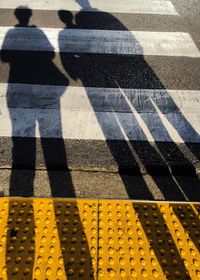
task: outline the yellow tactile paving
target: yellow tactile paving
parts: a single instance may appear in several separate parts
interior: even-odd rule
[[[20,198],[0,198],[0,279],[32,279],[36,280],[79,279],[145,279],[149,280],[158,279],[200,279],[200,204],[182,203],[163,203],[114,200],[91,200]]]
[[[98,203],[94,201],[79,200],[77,201],[73,200],[51,199],[16,199],[0,198],[0,246],[1,250],[0,269],[0,279],[53,279],[77,279],[81,277],[85,279],[96,279],[97,247],[97,209]]]

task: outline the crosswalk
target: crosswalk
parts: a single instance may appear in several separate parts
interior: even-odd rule
[[[67,1],[63,0],[53,1],[48,1],[50,0],[44,1],[40,0],[34,1],[28,0],[22,1],[18,0],[12,1],[13,0],[5,1],[7,0],[2,0],[0,4],[0,9],[14,9],[22,5],[27,5],[30,9],[35,10],[54,10],[58,11],[63,9],[73,11],[82,11],[80,10],[89,11],[93,11],[106,12],[113,13],[111,12],[122,13],[132,13],[155,14],[162,14],[177,15],[178,13],[175,8],[171,1],[167,1],[161,0],[162,1],[154,0],[128,0],[122,1],[118,0],[114,3],[104,0],[100,1],[96,0],[86,1],[88,0],[79,0],[75,1],[71,0]]]
[[[0,203],[0,279],[6,279],[124,279],[185,278],[194,279],[199,276],[199,229],[199,208],[197,204],[154,203],[121,201],[122,196],[142,200],[199,200],[200,186],[196,173],[200,173],[200,52],[192,25],[181,26],[182,16],[172,2],[167,0],[33,0],[0,0],[0,189],[3,181],[5,194],[11,196],[25,196],[29,198],[1,198]],[[96,179],[88,179],[82,173],[79,181],[82,187],[76,186],[74,170],[89,171]],[[191,186],[178,174],[193,174],[195,184]],[[114,173],[118,173],[111,187],[104,178]],[[94,200],[71,199],[71,197],[86,197],[89,192]],[[9,180],[1,178],[1,170],[9,171]],[[102,201],[99,197],[105,197],[103,191],[107,196],[121,200]],[[35,199],[34,196],[50,196],[49,199]],[[57,199],[69,196],[69,200]],[[164,170],[166,177],[159,176]]]
[[[8,25],[0,27],[0,48],[1,52],[0,71],[0,120],[1,126],[0,137],[49,138],[83,140],[99,140],[140,141],[148,143],[174,143],[175,147],[181,143],[200,143],[200,93],[199,66],[200,52],[189,31],[176,30],[172,32],[166,29],[161,31],[147,30],[130,30],[118,19],[116,15],[125,14],[130,16],[130,23],[135,14],[151,15],[152,19],[156,15],[163,15],[177,18],[181,18],[174,5],[169,1],[160,0],[132,1],[128,0],[111,2],[107,1],[61,1],[34,1],[24,0],[6,1],[2,0],[0,4],[1,14],[8,12],[15,14],[16,20],[16,26]],[[57,18],[63,23],[63,28],[58,27],[51,22],[50,27],[46,24],[38,26],[37,20],[33,25],[29,25],[29,21],[38,11],[49,12],[57,14]],[[83,27],[82,17],[85,13],[90,15],[90,29]],[[107,22],[107,29],[101,29],[102,24],[98,16],[98,23],[95,19],[97,13],[102,15],[101,20]],[[189,155],[182,155],[190,160],[193,152],[189,150]],[[198,160],[198,153],[191,158]]]
[[[74,53],[72,52],[89,53],[132,55],[177,56],[196,57],[200,57],[200,53],[193,41],[189,33],[169,32],[130,31],[100,30],[64,29],[66,30],[55,28],[40,28],[41,33],[35,28],[21,27],[16,27],[13,31],[12,27],[0,27],[0,49],[26,51],[43,51],[47,52],[52,51],[52,46],[55,52]],[[45,44],[47,39],[51,44]]]

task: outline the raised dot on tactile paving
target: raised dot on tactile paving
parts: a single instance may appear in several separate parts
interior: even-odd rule
[[[71,257],[70,259],[69,257],[69,264],[73,264],[75,261],[75,259]]]
[[[41,274],[41,269],[38,267],[36,267],[35,270],[35,275],[38,276]]]
[[[178,261],[176,259],[172,260],[172,262],[173,266],[177,266],[178,265]]]
[[[71,240],[71,243],[76,243],[77,240],[74,236]]]
[[[68,202],[66,205],[66,208],[70,208],[71,206],[70,202],[69,204]]]
[[[57,242],[57,238],[54,236],[52,236],[51,241],[52,243],[56,243]]]
[[[15,260],[16,263],[20,263],[22,259],[21,257],[16,257]]]
[[[137,271],[136,273],[135,269],[131,269],[131,276],[134,278],[138,277],[137,276]]]
[[[62,276],[63,274],[63,270],[60,268],[58,268],[56,273],[58,276]]]
[[[156,260],[154,259],[156,258],[151,258],[151,262],[152,266],[156,266],[157,264]]]
[[[154,277],[154,278],[158,278],[159,276],[159,272],[158,271],[154,269],[152,272]]]
[[[22,236],[21,241],[21,242],[25,242],[27,239],[27,237],[26,236]]]
[[[45,274],[48,276],[50,276],[52,272],[50,267],[49,266],[46,270]]]
[[[80,260],[80,264],[83,265],[86,261],[86,259],[85,258],[81,258]]]
[[[92,237],[91,239],[91,243],[94,244],[96,244],[96,240],[97,242],[96,238]]]
[[[28,275],[30,273],[30,269],[29,268],[25,268],[23,272],[25,274],[23,275]]]
[[[175,271],[174,275],[175,275],[176,278],[180,278],[181,277],[181,273],[179,271]]]
[[[166,266],[167,264],[167,262],[164,258],[161,262],[163,266]]]
[[[96,251],[95,247],[91,247],[91,254],[95,254],[96,252]]]
[[[7,267],[5,266],[3,267],[1,273],[2,271],[2,275],[6,275],[7,273]]]
[[[15,213],[15,210],[13,209],[11,210],[10,210],[9,214],[12,215],[16,214]]]
[[[12,238],[11,236],[11,242],[15,242],[17,238],[15,237],[17,236],[13,236]]]
[[[12,273],[14,275],[15,275],[19,272],[19,268],[15,267],[17,268],[13,268]]]
[[[17,203],[16,201],[12,203],[12,207],[16,207],[18,205],[18,201]]]
[[[72,247],[70,250],[71,253],[75,253],[76,250],[75,247]]]
[[[6,236],[4,234],[1,238],[1,242],[4,243],[6,243]]]
[[[66,250],[66,248],[65,247],[61,247],[61,251],[63,254]]]
[[[18,250],[18,252],[23,252],[25,248],[23,247],[25,246],[20,246]]]
[[[68,276],[72,276],[74,273],[73,269],[69,269],[67,272],[67,274]]]
[[[23,231],[25,233],[29,231],[29,227],[25,227]]]
[[[114,265],[114,260],[111,256],[109,259],[109,263],[110,265]]]
[[[165,253],[166,253],[164,249],[160,249],[160,253],[161,255],[165,255]]]
[[[134,249],[131,247],[129,247],[129,251],[130,255],[134,255],[135,253]]]
[[[84,276],[85,274],[85,270],[81,269],[79,272],[80,277],[81,276]]]
[[[199,266],[199,262],[195,259],[193,259],[193,262],[194,266],[198,267]]]
[[[12,218],[8,218],[7,222],[8,224],[12,223],[13,219]]]
[[[64,219],[63,222],[64,226],[65,225],[69,224],[69,219]]]
[[[120,269],[120,275],[123,279],[126,275],[126,271],[124,269]]]
[[[13,246],[9,246],[8,248],[8,252],[12,252],[14,249],[14,247]]]
[[[22,202],[21,205],[21,207],[26,207],[27,205],[27,203],[26,202]]]
[[[16,221],[17,224],[20,224],[22,221],[21,217],[20,219],[19,217]]]
[[[32,262],[32,258],[30,257],[29,256],[26,260],[26,263],[29,264]]]
[[[33,253],[35,249],[33,249],[35,248],[31,246],[29,249],[29,253]]]
[[[6,214],[6,210],[4,209],[2,209],[0,213],[2,216]]]
[[[190,254],[193,256],[197,255],[196,254],[195,250],[191,248],[190,250]]]
[[[77,228],[73,228],[72,231],[73,234],[77,233],[78,229]]]
[[[145,224],[147,226],[151,226],[151,225],[150,221],[146,221]]]
[[[53,257],[51,256],[49,256],[47,262],[47,263],[51,265],[53,262]]]
[[[50,249],[50,253],[54,253],[55,251],[55,250],[54,246],[51,246]]]
[[[28,213],[29,217],[30,216],[35,212],[33,210],[29,210]]]

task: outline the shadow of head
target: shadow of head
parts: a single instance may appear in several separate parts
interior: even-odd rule
[[[20,25],[27,26],[32,15],[32,10],[29,8],[25,6],[20,6],[16,8],[14,13],[19,22]]]
[[[60,19],[66,26],[67,27],[69,28],[73,26],[73,15],[70,11],[64,10],[59,10],[58,13],[58,15]]]

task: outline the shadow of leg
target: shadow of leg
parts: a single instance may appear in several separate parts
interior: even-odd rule
[[[16,169],[24,169],[35,170],[36,147],[35,139],[33,138],[19,138],[13,137],[12,159],[13,160],[12,165],[12,169],[10,179],[10,193],[9,191],[10,196],[20,196],[29,197],[33,196],[34,172],[31,173],[27,176],[19,177],[16,171]],[[26,166],[24,166],[24,163],[26,163]]]
[[[77,205],[76,200],[69,200],[69,202],[63,201],[59,199],[54,199],[52,205],[54,212],[56,225],[53,230],[58,233],[59,243],[62,256],[60,258],[61,265],[64,265],[65,274],[73,279],[78,279],[81,275],[85,279],[94,279],[94,272],[92,266],[92,261],[96,262],[96,245],[94,248],[91,246],[92,242],[97,242],[97,216],[97,208],[96,204],[85,204],[81,202]],[[41,134],[41,140],[47,171],[53,170],[68,169],[67,158],[64,141],[62,137],[62,131],[60,113],[58,110],[54,120],[50,119],[44,121],[44,118],[39,122]],[[66,172],[59,182],[55,179],[49,171],[49,178],[51,187],[52,197],[75,197],[75,194],[70,174]],[[61,138],[51,139],[47,139],[43,138],[46,129],[52,126],[53,130],[56,123],[56,130],[54,135],[56,135]],[[94,223],[94,227],[88,227],[89,222]],[[57,273],[58,277],[62,270],[58,268]],[[92,220],[92,215],[94,215],[94,219]],[[86,235],[86,231],[88,231],[87,237]],[[90,240],[88,241],[88,233]],[[92,254],[95,256],[92,259]],[[92,240],[92,235],[94,236]]]

